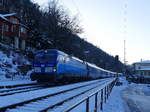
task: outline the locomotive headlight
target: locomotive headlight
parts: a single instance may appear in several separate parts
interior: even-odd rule
[[[56,68],[53,68],[53,72],[56,72]]]

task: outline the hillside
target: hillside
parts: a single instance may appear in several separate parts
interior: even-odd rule
[[[1,44],[0,42],[0,58],[1,56],[0,61],[0,81],[11,80],[18,79],[29,78],[28,73],[29,75],[30,69],[25,71],[26,70],[21,69],[24,68],[26,66],[31,64],[27,57],[20,52],[20,53],[16,51],[15,51],[8,46],[4,44]]]
[[[91,63],[93,63],[102,68],[110,70],[116,72],[122,72],[123,70],[124,65],[119,61],[119,57],[117,55],[116,57],[112,56],[98,47],[88,42],[84,39],[80,38],[79,34],[83,33],[84,29],[80,26],[80,23],[77,16],[75,16],[71,17],[68,13],[63,6],[62,6],[58,4],[60,3],[55,0],[50,0],[47,7],[41,8],[38,4],[34,3],[30,0],[14,0],[16,1],[9,0],[5,0],[6,3],[5,3],[1,9],[2,14],[3,13],[9,13],[13,12],[17,13],[17,16],[21,19],[22,23],[26,25],[28,28],[28,33],[29,37],[27,41],[27,45],[32,48],[37,49],[57,49],[63,51],[67,53],[75,56],[83,60],[85,60]]]

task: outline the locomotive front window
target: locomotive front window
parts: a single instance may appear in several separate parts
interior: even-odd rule
[[[37,54],[35,57],[35,61],[34,59],[35,63],[55,63],[56,61],[56,55],[55,54],[43,53],[41,54]]]

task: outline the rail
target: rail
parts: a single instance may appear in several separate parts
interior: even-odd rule
[[[9,104],[9,102],[7,105],[0,107],[0,112],[2,111],[3,112],[7,110],[8,109],[13,109],[17,107],[17,106],[21,106],[25,104],[30,104],[28,103],[39,101],[43,99],[47,99],[46,98],[62,94],[63,93],[69,92],[70,91],[75,90],[79,88],[86,87],[91,85],[96,84],[99,82],[101,82],[103,84],[105,81],[104,79],[104,82],[102,80],[98,80],[96,81],[89,82],[87,83],[88,82],[79,85],[77,84],[79,86],[71,86],[71,88],[67,88],[61,89],[57,92],[54,92],[48,93],[44,95],[37,97],[30,98],[26,100],[20,101],[22,100],[18,101],[15,101],[17,102],[13,104]],[[52,104],[54,105],[49,104],[51,105],[46,108],[42,110],[44,111],[41,112],[44,112],[50,108],[54,107],[55,105],[56,107],[56,104]],[[59,104],[60,106],[60,102],[58,103],[57,104],[58,105]]]
[[[76,103],[65,110],[62,112],[69,112],[81,104],[85,102],[86,102],[86,111],[84,112],[90,112],[89,103],[91,97],[94,96],[95,96],[95,99],[94,112],[98,112],[97,111],[100,106],[100,110],[103,110],[103,103],[105,102],[106,104],[106,99],[107,101],[108,97],[110,94],[112,90],[112,89],[116,83],[118,79],[117,77],[116,79],[107,85],[103,88],[102,88],[88,96],[82,99]],[[100,102],[98,105],[98,95],[100,92]]]

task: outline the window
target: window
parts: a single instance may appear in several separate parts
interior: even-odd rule
[[[21,33],[26,33],[26,29],[23,27],[21,27]]]
[[[60,55],[59,54],[58,61],[64,62],[65,60],[64,56]]]
[[[3,4],[3,0],[0,0],[0,4]]]
[[[0,32],[2,29],[2,23],[0,21]]]
[[[13,24],[11,27],[11,32],[13,32],[14,31]]]
[[[16,25],[11,25],[10,27],[10,31],[13,32],[17,32],[17,28]]]
[[[4,27],[5,31],[9,32],[7,31],[9,31],[9,26],[7,25],[5,25],[5,29]]]
[[[52,53],[38,53],[35,57],[34,62],[37,63],[55,63],[57,58],[56,54]]]

